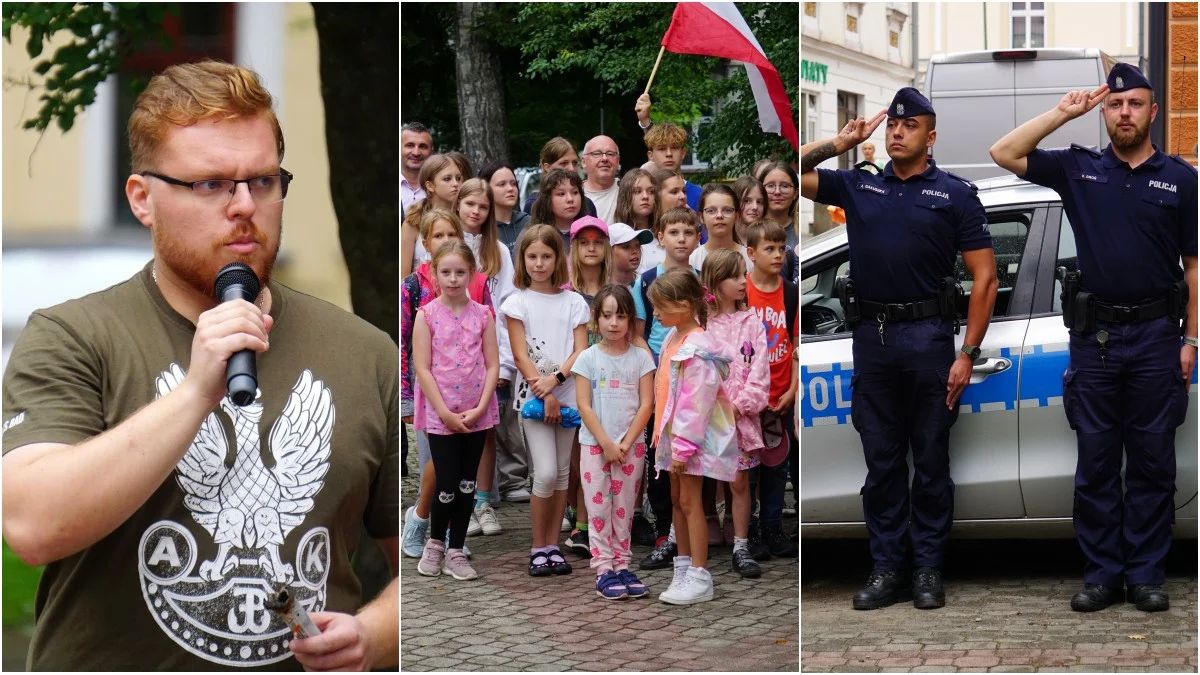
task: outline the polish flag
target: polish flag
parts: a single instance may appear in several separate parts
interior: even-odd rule
[[[719,57],[742,63],[745,67],[758,110],[761,128],[764,132],[781,134],[799,152],[799,138],[793,119],[792,109],[781,78],[733,2],[678,2],[671,23],[660,44],[673,53]]]

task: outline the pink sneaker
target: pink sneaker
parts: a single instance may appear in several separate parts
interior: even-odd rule
[[[450,549],[446,551],[446,557],[440,572],[451,575],[455,580],[467,580],[476,579],[478,575],[473,568],[469,565],[468,560],[464,552],[460,549]]]
[[[420,561],[418,562],[417,569],[420,574],[425,576],[436,577],[442,573],[442,565],[446,554],[443,542],[432,538],[425,544]]]

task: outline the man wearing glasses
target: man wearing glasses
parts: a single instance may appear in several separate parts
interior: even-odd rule
[[[153,78],[136,103],[128,125],[133,167],[125,188],[133,213],[152,233],[155,256],[137,276],[104,291],[34,313],[14,349],[4,379],[3,533],[11,548],[28,563],[46,566],[38,591],[37,622],[27,666],[37,670],[204,670],[270,666],[314,670],[390,668],[397,664],[398,586],[396,579],[365,607],[349,560],[363,526],[384,548],[395,577],[398,563],[398,438],[396,346],[385,333],[334,307],[271,281],[291,174],[281,167],[285,143],[270,97],[252,71],[222,63],[175,65]],[[225,362],[240,349],[257,353],[258,395],[241,407],[226,395]],[[214,300],[217,271],[232,261],[247,264],[262,283],[254,302]],[[301,640],[266,603],[282,590],[308,612],[321,634]]]
[[[584,146],[582,164],[586,174],[586,179],[583,184],[585,194],[595,205],[598,217],[606,223],[611,223],[614,217],[618,191],[617,177],[620,159],[618,147],[611,137],[600,135],[589,140]]]

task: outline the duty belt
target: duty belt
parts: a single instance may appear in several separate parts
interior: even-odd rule
[[[861,301],[861,313],[864,318],[878,320],[882,314],[883,321],[890,322],[917,320],[941,315],[941,306],[938,298],[928,300],[909,303],[878,303],[865,300]]]
[[[1111,304],[1100,301],[1095,302],[1096,321],[1120,324],[1132,324],[1156,319],[1170,314],[1170,302],[1166,297],[1136,305]]]

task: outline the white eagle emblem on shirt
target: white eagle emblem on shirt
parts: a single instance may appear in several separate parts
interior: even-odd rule
[[[220,580],[247,560],[231,553],[235,548],[259,554],[255,562],[277,583],[288,583],[296,577],[293,566],[282,561],[278,551],[288,534],[304,521],[306,514],[314,508],[313,497],[322,489],[329,466],[335,411],[329,389],[305,369],[292,389],[283,411],[271,427],[268,437],[273,466],[268,469],[262,457],[259,427],[264,409],[258,398],[248,406],[238,407],[226,396],[218,406],[231,420],[236,444],[232,467],[227,465],[230,442],[216,410],[208,414],[188,449],[176,467],[177,482],[186,495],[183,500],[194,520],[208,531],[220,548],[213,560],[201,562],[197,574],[207,581]],[[184,372],[174,363],[155,380],[158,397],[165,396],[183,381]]]

